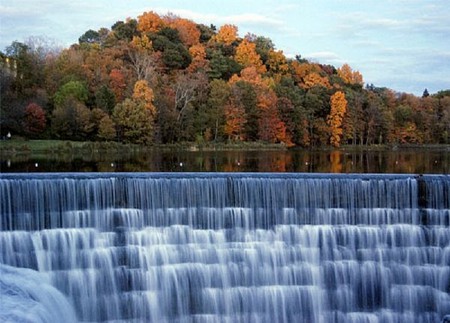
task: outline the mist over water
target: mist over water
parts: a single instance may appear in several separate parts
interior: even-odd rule
[[[0,174],[0,299],[8,299],[8,306],[0,306],[0,320],[15,321],[15,308],[34,307],[22,322],[54,322],[54,315],[63,315],[67,321],[104,322],[439,322],[450,310],[450,177],[445,175],[335,175],[325,174],[187,173],[101,174]]]

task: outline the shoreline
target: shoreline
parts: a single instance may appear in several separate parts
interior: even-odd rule
[[[446,150],[450,153],[450,144],[433,144],[377,145],[366,146],[356,145],[345,145],[338,147],[327,146],[307,147],[288,147],[282,144],[276,144],[261,142],[217,143],[200,144],[192,142],[186,142],[171,144],[156,144],[147,146],[132,144],[126,144],[114,142],[103,142],[55,140],[28,140],[19,139],[15,140],[4,140],[0,141],[0,157],[10,157],[19,155],[42,154],[60,155],[58,154],[97,153],[101,154],[108,153],[115,153],[128,154],[163,151],[197,152],[246,151],[339,151],[348,153],[355,152],[385,151],[410,150]]]

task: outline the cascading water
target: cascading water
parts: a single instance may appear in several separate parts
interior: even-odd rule
[[[439,322],[450,310],[450,176],[257,174],[72,174],[32,175],[2,174],[0,178],[0,321],[54,322],[54,315],[69,321],[106,322],[344,322]],[[17,308],[35,308],[24,318],[17,315]]]

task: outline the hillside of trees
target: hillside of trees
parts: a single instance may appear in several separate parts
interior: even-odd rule
[[[299,55],[288,59],[267,37],[250,34],[240,37],[236,26],[227,24],[218,28],[201,24],[170,14],[162,16],[152,12],[145,12],[136,18],[117,22],[109,29],[89,30],[79,37],[79,43],[60,51],[48,45],[44,39],[34,37],[23,43],[14,41],[1,55],[1,96],[0,129],[2,138],[8,133],[29,138],[43,138],[100,141],[115,141],[150,145],[188,141],[197,143],[220,142],[258,141],[303,147],[330,145],[417,144],[450,144],[450,89],[430,95],[426,89],[422,97],[396,92],[387,88],[364,85],[363,76],[346,64],[338,68],[306,60]]]

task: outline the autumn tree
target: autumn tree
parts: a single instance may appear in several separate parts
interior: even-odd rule
[[[274,74],[286,74],[289,70],[289,69],[286,58],[282,51],[269,50],[267,61],[266,65],[267,65],[270,72]]]
[[[195,45],[194,45],[189,48],[189,52],[192,58],[191,64],[188,67],[188,71],[192,73],[194,73],[202,70],[206,70],[208,66],[209,65],[207,60],[206,59],[206,51],[205,47],[201,44],[197,44]]]
[[[357,71],[353,71],[351,67],[347,64],[343,64],[339,69],[338,67],[338,74],[344,82],[348,84],[363,85],[363,79],[362,74]]]
[[[286,127],[283,121],[280,119],[279,114],[277,107],[277,97],[273,91],[269,90],[264,92],[259,93],[258,98],[258,107],[260,116],[259,119],[259,132],[258,130],[259,139],[265,141],[274,143],[279,142],[284,143],[290,146],[292,143],[288,137],[286,133]]]
[[[256,44],[251,42],[246,39],[244,39],[238,46],[236,49],[235,60],[244,67],[255,67],[259,73],[263,73],[266,71],[265,67],[262,63],[261,59],[259,55],[256,51]]]
[[[318,86],[328,89],[332,88],[330,82],[326,74],[318,64],[302,63],[295,61],[291,63],[291,68],[293,73],[293,77],[301,88],[308,90]]]
[[[117,127],[119,139],[120,140],[127,143],[146,144],[150,144],[153,139],[153,117],[151,111],[146,106],[144,102],[140,100],[126,99],[124,101],[116,105],[113,112],[113,119]]]
[[[318,86],[320,86],[328,89],[332,87],[331,86],[327,77],[323,76],[316,72],[312,72],[310,73],[304,77],[302,87],[306,89],[309,89]]]
[[[155,117],[156,113],[156,109],[154,105],[153,106],[154,95],[153,91],[149,86],[148,82],[145,80],[140,80],[135,83],[135,84],[132,98],[136,101],[139,101],[143,103],[145,107],[151,114],[153,118]]]
[[[230,45],[237,40],[238,32],[238,27],[234,25],[229,24],[225,24],[220,28],[218,32],[213,38],[216,42],[223,43],[227,45]]]
[[[110,29],[88,30],[69,48],[62,50],[53,47],[44,39],[33,37],[23,43],[13,42],[0,57],[0,131],[3,136],[8,132],[23,135],[39,133],[42,113],[30,101],[44,109],[51,128],[47,133],[59,138],[113,140],[118,135],[118,140],[130,142],[175,142],[183,140],[236,140],[282,142],[288,145],[292,142],[301,146],[352,144],[405,143],[449,143],[450,90],[433,95],[425,90],[422,98],[371,85],[362,88],[363,76],[346,64],[339,67],[310,62],[298,55],[291,59],[278,50],[269,38],[248,33],[243,39],[238,36],[238,27],[229,24],[222,26],[217,32],[214,25],[207,26],[170,14],[163,16],[146,11],[136,19],[117,21]],[[146,120],[151,130],[140,125],[132,129],[133,120]]]
[[[225,105],[224,109],[225,119],[224,132],[226,136],[230,139],[234,141],[241,141],[245,139],[244,134],[244,127],[246,122],[245,111],[242,106],[241,106],[235,102],[231,101]]]
[[[331,96],[331,108],[330,113],[327,120],[327,123],[330,128],[331,135],[330,140],[331,145],[338,147],[340,144],[342,133],[342,121],[346,112],[347,108],[347,101],[345,95],[342,91],[338,91]]]
[[[113,69],[110,73],[110,87],[115,96],[115,101],[117,102],[121,102],[124,98],[127,85],[125,80],[125,76],[123,72],[122,71],[117,69]]]
[[[152,41],[145,34],[142,36],[135,36],[131,42],[128,49],[128,56],[130,60],[133,70],[137,79],[139,80],[143,79],[148,80],[151,74],[155,72],[155,58],[153,54],[153,50]]]
[[[237,141],[241,141],[245,139],[246,112],[242,102],[239,97],[235,95],[236,88],[218,80],[214,82],[214,87],[212,90],[210,98],[210,102],[214,104],[219,104],[218,115],[219,118],[222,113],[224,118],[223,133],[228,140]]]
[[[27,133],[33,135],[41,133],[45,130],[46,124],[46,119],[44,110],[36,103],[30,103],[25,110],[25,128]]]
[[[150,12],[144,12],[142,15],[138,16],[138,23],[137,28],[140,32],[149,33],[154,33],[158,32],[161,28],[165,26],[165,24],[161,17],[156,13],[152,11],[148,11]]]
[[[185,46],[190,47],[199,44],[200,40],[200,31],[197,26],[193,21],[175,16],[167,15],[169,16],[164,17],[166,22],[168,26],[177,30],[179,34],[180,39]]]
[[[115,124],[109,115],[105,115],[100,121],[99,123],[98,130],[98,138],[104,140],[108,141],[113,140],[116,136]]]

